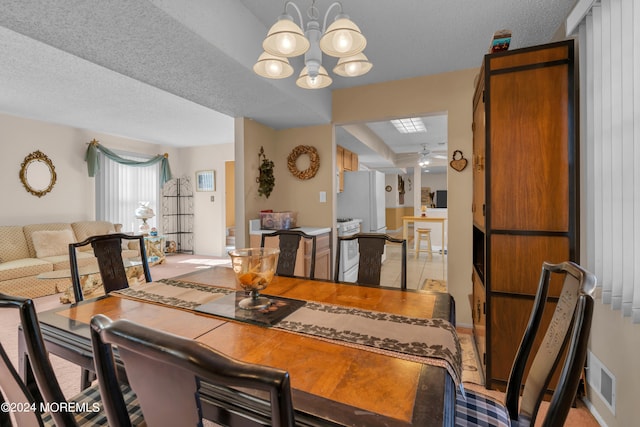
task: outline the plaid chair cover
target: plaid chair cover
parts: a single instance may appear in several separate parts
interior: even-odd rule
[[[466,401],[458,389],[456,397],[456,412],[455,423],[456,427],[474,426],[487,427],[510,427],[510,422],[507,410],[505,406],[481,394],[477,394],[471,390],[465,390]]]
[[[108,426],[108,422],[106,416],[102,403],[98,383],[84,390],[69,400],[69,402],[78,403],[80,408],[86,408],[86,411],[79,412],[75,413],[75,418],[79,426]],[[132,425],[133,426],[145,425],[141,409],[135,394],[128,385],[122,385],[121,387]],[[42,418],[45,426],[55,426],[55,423],[50,413],[45,413]]]

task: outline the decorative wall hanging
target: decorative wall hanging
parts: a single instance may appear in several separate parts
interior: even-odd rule
[[[261,196],[269,197],[275,185],[275,178],[273,172],[274,165],[273,161],[267,159],[262,146],[261,147],[258,156],[261,161],[259,168],[259,175],[256,179],[256,181],[259,185],[258,190],[258,195]]]
[[[51,191],[56,182],[57,177],[54,166],[50,159],[40,151],[38,150],[26,156],[21,166],[19,174],[20,179],[23,185],[28,192],[40,198]]]
[[[288,170],[297,178],[303,180],[307,180],[313,178],[316,174],[319,168],[320,163],[318,151],[313,146],[299,145],[292,150],[287,159]],[[310,164],[308,168],[302,171],[297,168],[297,159],[303,155],[308,155]]]
[[[215,191],[215,170],[204,170],[202,171],[196,171],[196,191],[206,191],[210,192]]]
[[[459,172],[460,172],[466,168],[467,164],[467,159],[464,158],[462,151],[458,150],[454,150],[452,161],[450,161],[450,166],[455,170]],[[458,154],[460,156],[457,158]]]

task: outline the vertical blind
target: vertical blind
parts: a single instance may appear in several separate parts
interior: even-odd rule
[[[583,214],[586,242],[585,246],[587,267],[595,273],[602,287],[602,302],[621,312],[625,316],[631,316],[634,323],[640,323],[640,3],[635,0],[579,0],[567,20],[567,35],[578,35],[580,66],[580,107],[582,164],[583,172]]]
[[[142,221],[135,217],[135,211],[140,202],[147,202],[157,215],[159,211],[159,180],[160,168],[159,164],[143,167],[124,165],[111,160],[100,153],[100,167],[96,174],[96,216],[98,220],[103,220],[122,224],[125,232],[137,232]],[[132,160],[143,161],[148,160],[150,156],[129,153],[117,152],[121,156]],[[157,216],[146,221],[152,227],[156,227],[157,221]]]

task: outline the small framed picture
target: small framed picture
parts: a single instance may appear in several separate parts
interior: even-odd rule
[[[215,170],[205,170],[196,172],[196,191],[215,191]]]

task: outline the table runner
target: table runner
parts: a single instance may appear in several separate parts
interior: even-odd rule
[[[449,372],[457,385],[461,385],[462,353],[455,329],[448,321],[441,319],[425,319],[308,301],[305,305],[272,327],[288,332],[301,334],[374,352],[391,355],[403,359],[443,367]],[[113,292],[112,295],[137,299],[190,310],[194,310],[198,306],[236,291],[232,289],[190,283],[172,279],[163,279],[157,282],[148,283]]]

